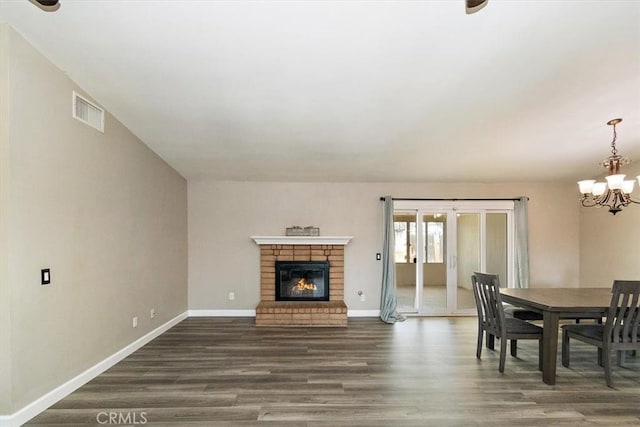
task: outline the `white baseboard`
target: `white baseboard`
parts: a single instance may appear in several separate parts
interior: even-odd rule
[[[213,309],[207,309],[203,310],[189,310],[188,313],[189,317],[256,317],[256,310],[235,310]]]
[[[184,312],[165,323],[107,358],[29,404],[13,414],[6,416],[0,416],[0,426],[5,427],[19,426],[33,418],[46,409],[105,371],[166,331],[188,317],[188,312]]]
[[[348,309],[348,317],[379,317],[380,315],[380,311],[379,309],[367,310],[354,310]]]

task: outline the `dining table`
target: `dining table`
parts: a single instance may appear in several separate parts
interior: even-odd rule
[[[560,319],[602,319],[611,304],[612,288],[546,288],[533,286],[528,288],[502,288],[500,291],[503,302],[542,314],[543,322],[543,335],[542,374],[544,383],[554,386],[556,379],[556,371],[559,323]]]

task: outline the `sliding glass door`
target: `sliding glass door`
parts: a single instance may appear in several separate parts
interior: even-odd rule
[[[513,259],[513,231],[512,219],[513,203],[499,201],[465,202],[396,201],[394,218],[396,245],[396,286],[399,311],[409,314],[430,315],[473,314],[475,310],[475,303],[471,287],[470,276],[476,271],[499,273],[502,283],[511,283]]]

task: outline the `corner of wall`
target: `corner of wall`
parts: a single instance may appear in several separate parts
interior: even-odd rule
[[[9,27],[5,24],[0,24],[0,123],[3,123],[0,127],[0,414],[10,414],[13,409],[12,393],[11,360],[11,293],[7,270],[8,264],[7,256],[8,246],[8,221],[7,217],[9,202],[9,188],[8,184],[9,174],[9,118],[8,105],[9,101],[8,84],[8,47]]]

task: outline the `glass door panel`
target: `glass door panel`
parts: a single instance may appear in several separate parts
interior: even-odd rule
[[[416,249],[417,237],[416,216],[416,212],[394,212],[395,249],[396,285],[397,310],[405,313],[418,312],[416,302],[418,297],[416,283]]]
[[[506,213],[486,213],[486,272],[499,275],[500,281],[504,287],[509,282],[508,274],[508,219]]]
[[[453,259],[453,267],[457,269],[455,286],[452,290],[455,294],[455,298],[457,302],[456,306],[457,310],[466,310],[475,308],[475,301],[472,290],[471,277],[475,271],[483,271],[482,267],[481,222],[481,215],[478,213],[456,213],[457,231],[457,252]]]
[[[421,234],[424,249],[421,254],[422,273],[422,296],[419,311],[426,314],[439,314],[446,313],[448,305],[447,288],[446,247],[446,239],[447,215],[444,211],[439,213],[422,213]]]

